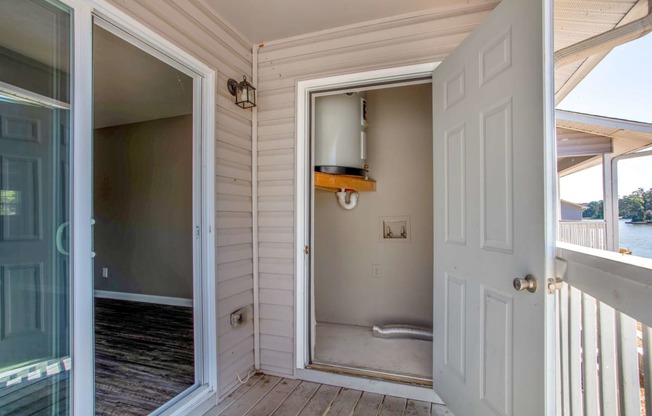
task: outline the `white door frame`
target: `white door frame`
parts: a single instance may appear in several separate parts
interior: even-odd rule
[[[394,383],[332,374],[306,369],[310,356],[309,348],[311,319],[309,282],[311,262],[306,254],[306,247],[312,247],[311,212],[311,189],[313,185],[313,178],[308,173],[312,158],[310,142],[310,97],[312,93],[327,90],[363,87],[369,85],[385,84],[422,78],[431,78],[433,70],[438,66],[438,62],[429,63],[307,80],[298,82],[296,86],[297,95],[296,100],[297,104],[296,127],[297,134],[296,155],[295,216],[295,273],[296,277],[295,290],[295,362],[294,377],[324,383],[332,383],[342,386],[380,393],[397,395],[422,400],[428,400],[441,403],[441,400],[432,389],[401,385]]]
[[[195,304],[201,304],[202,321],[200,350],[203,358],[203,366],[200,370],[202,385],[161,413],[167,415],[202,414],[216,404],[218,399],[217,335],[216,302],[214,213],[215,92],[217,75],[215,70],[110,4],[105,0],[59,0],[73,9],[74,76],[73,119],[73,159],[72,215],[71,226],[73,250],[71,250],[73,276],[71,313],[72,321],[72,347],[73,367],[72,410],[75,415],[94,414],[94,397],[89,391],[94,384],[93,306],[92,231],[91,227],[92,201],[92,16],[97,15],[117,26],[149,47],[174,60],[199,76],[195,78],[193,114],[200,114],[193,122],[196,146],[193,155],[193,165],[198,167],[193,174],[193,194],[201,196],[201,202],[193,208],[194,225],[199,226],[199,239],[195,240],[194,256],[200,256],[201,271],[198,284],[201,290],[194,290]]]

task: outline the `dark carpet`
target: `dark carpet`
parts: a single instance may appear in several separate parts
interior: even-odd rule
[[[146,415],[158,408],[194,384],[193,308],[96,298],[95,303],[95,393],[96,415]]]

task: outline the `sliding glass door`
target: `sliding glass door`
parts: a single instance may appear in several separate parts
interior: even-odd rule
[[[92,252],[93,154],[93,15],[112,16],[111,5],[83,0],[0,0],[0,415],[91,415],[96,411],[94,389],[93,259],[105,284],[118,282],[120,267],[110,265],[102,246],[98,246],[97,256]],[[139,127],[141,131],[154,126],[155,143],[141,145],[137,166],[149,152],[161,157],[164,144],[171,154],[149,177],[157,179],[161,195],[168,196],[167,211],[177,213],[182,198],[187,211],[177,229],[159,203],[155,206],[171,231],[168,239],[171,252],[185,251],[185,266],[180,274],[186,284],[175,293],[153,290],[170,290],[177,279],[163,285],[158,279],[146,299],[170,302],[170,308],[180,306],[188,317],[185,328],[190,342],[180,348],[188,359],[182,364],[173,353],[166,362],[158,355],[158,366],[166,371],[184,366],[187,376],[163,399],[151,406],[166,414],[183,413],[193,406],[214,404],[217,388],[215,312],[214,300],[204,288],[214,288],[214,200],[201,195],[214,195],[213,123],[215,72],[137,24],[120,22],[140,36],[130,36],[127,29],[104,25],[115,44],[126,41],[129,51],[158,68],[159,78],[146,74],[155,94],[151,99],[169,106],[139,105],[137,109],[159,109],[159,113],[149,114],[146,118],[96,125],[95,130]],[[129,108],[116,99],[117,106],[103,115],[124,116]],[[145,266],[172,258],[158,250]],[[183,135],[184,147],[186,165],[180,165],[180,153],[175,151]],[[116,98],[115,81],[105,83],[105,93]],[[173,179],[185,196],[168,195]],[[144,88],[145,82],[134,82],[128,92]],[[127,75],[137,72],[128,67],[137,57],[132,56],[127,62]],[[167,84],[151,84],[158,78],[167,80]],[[174,135],[174,139],[164,143],[164,134]],[[154,46],[147,46],[139,38],[146,37]],[[148,244],[161,247],[160,237]],[[115,77],[104,64],[107,78]],[[98,214],[98,233],[103,225]],[[106,146],[115,151],[116,142]],[[160,51],[174,50],[169,56]]]
[[[65,414],[69,412],[71,384],[70,311],[71,301],[70,244],[71,190],[70,159],[72,138],[71,133],[71,45],[72,17],[69,8],[54,2],[38,0],[3,0],[0,4],[0,414]]]

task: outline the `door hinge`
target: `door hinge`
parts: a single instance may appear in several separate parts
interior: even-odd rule
[[[558,291],[563,287],[564,278],[566,274],[567,266],[567,261],[559,257],[555,257],[555,268],[554,273],[556,277],[547,279],[547,289],[549,294],[553,294]]]
[[[200,237],[200,227],[198,226],[194,227],[196,228],[196,239],[199,239]]]
[[[305,255],[309,255],[310,251],[309,246],[306,245],[304,248],[304,253]]]

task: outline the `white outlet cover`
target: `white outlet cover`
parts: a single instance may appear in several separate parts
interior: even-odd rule
[[[381,278],[382,276],[382,268],[380,264],[373,264],[372,267],[372,277],[375,278]]]

